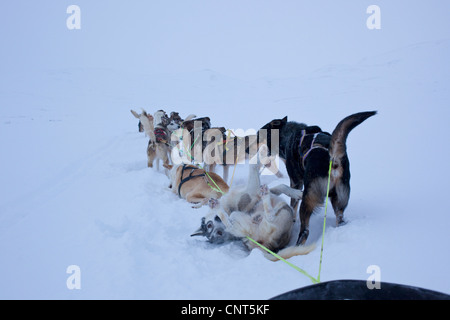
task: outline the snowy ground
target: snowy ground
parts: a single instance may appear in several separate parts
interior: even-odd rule
[[[446,10],[425,11],[410,5],[407,14],[427,15],[422,32],[413,37],[408,30],[396,27],[399,35],[405,34],[406,39],[388,41],[375,52],[359,49],[355,54],[347,43],[332,57],[308,53],[312,68],[290,75],[267,68],[267,76],[248,77],[254,67],[267,62],[261,57],[239,76],[238,68],[216,70],[212,58],[199,69],[195,63],[189,71],[134,70],[120,59],[127,55],[121,50],[114,65],[95,64],[95,59],[71,63],[46,57],[27,55],[12,31],[6,41],[12,50],[2,54],[0,84],[0,298],[86,299],[127,298],[158,299],[266,299],[287,291],[311,284],[310,280],[282,262],[270,262],[256,249],[249,256],[234,243],[216,247],[190,235],[198,226],[207,208],[195,209],[168,190],[168,178],[162,173],[146,167],[146,137],[137,131],[137,121],[128,110],[135,109],[178,111],[183,116],[193,113],[211,118],[213,125],[237,129],[257,129],[270,120],[288,115],[289,119],[318,125],[330,132],[343,117],[358,111],[378,110],[379,114],[365,122],[351,133],[347,142],[352,174],[350,203],[345,213],[348,224],[336,229],[331,209],[327,220],[321,281],[340,279],[368,279],[367,266],[380,266],[382,281],[407,284],[450,293],[450,277],[448,273],[450,216],[446,205],[449,150],[446,145],[449,141],[450,97],[450,43],[449,24],[433,17]],[[315,276],[318,270],[320,250],[316,249],[310,255],[291,258],[291,262]],[[68,290],[66,267],[77,264],[81,270],[81,290]],[[320,242],[323,210],[311,218],[309,242]],[[36,33],[54,46],[54,51],[63,50],[42,33],[46,29],[40,25],[36,30],[16,29],[17,35],[31,39]],[[385,32],[392,25],[390,7],[386,3],[384,30],[364,31],[366,15],[363,7],[361,20],[363,32]],[[247,165],[236,167],[235,185],[246,183]],[[54,23],[55,13],[62,8],[64,22],[66,5],[58,9],[44,1],[50,23]],[[16,20],[5,16],[4,24],[26,18],[4,4],[1,13],[11,11]],[[283,166],[285,178],[281,180],[264,175],[262,181],[271,185],[289,181]],[[89,36],[89,21],[86,17],[86,22],[76,37]],[[108,15],[124,8],[108,7]],[[272,51],[269,55],[281,59],[280,53]],[[106,43],[115,37],[102,29],[107,35]],[[38,40],[29,47],[41,49]],[[127,20],[134,27],[132,13]],[[81,8],[90,7],[80,0]],[[255,23],[264,24],[261,16]]]

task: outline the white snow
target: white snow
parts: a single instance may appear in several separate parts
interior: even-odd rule
[[[152,1],[148,4],[124,2],[78,1],[82,14],[82,30],[68,31],[65,24],[67,4],[39,0],[39,4],[1,3],[0,29],[2,42],[0,75],[0,299],[265,299],[312,283],[309,279],[284,263],[267,261],[257,249],[248,255],[236,244],[214,246],[199,238],[191,238],[207,208],[195,209],[168,189],[169,180],[163,173],[146,167],[146,137],[137,131],[137,121],[128,110],[133,109],[177,111],[182,115],[210,116],[213,125],[236,129],[257,129],[274,118],[288,116],[289,120],[318,125],[330,133],[341,119],[354,112],[373,110],[380,112],[352,131],[347,142],[352,174],[350,203],[344,214],[348,224],[335,228],[331,206],[328,213],[321,280],[367,279],[369,265],[379,265],[382,281],[400,283],[450,293],[449,250],[450,219],[447,202],[450,102],[450,23],[446,17],[450,4],[434,1],[423,4],[380,1],[382,30],[367,30],[365,9],[373,2],[349,1],[345,5],[327,1],[303,4],[299,2],[237,1],[218,2]],[[309,243],[318,242],[318,248],[308,255],[290,258],[291,262],[316,277],[318,271],[323,209],[311,218]],[[69,290],[66,285],[68,265],[79,265],[81,272],[81,290]],[[237,166],[234,185],[246,183],[247,165]],[[262,180],[270,185],[289,182],[283,165],[284,179],[263,175]]]

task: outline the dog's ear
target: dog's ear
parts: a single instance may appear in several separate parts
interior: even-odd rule
[[[140,118],[140,116],[136,111],[132,110],[130,110],[131,112],[134,116],[135,117],[138,119]]]
[[[163,164],[163,167],[169,170],[171,170],[173,167],[173,165],[167,164]]]
[[[168,114],[164,114],[164,115],[161,119],[161,121],[164,126],[168,126],[169,125],[171,120],[170,119],[167,115]]]
[[[287,123],[287,116],[282,119],[277,119],[270,122],[270,126],[273,128],[279,128],[283,126]]]
[[[207,230],[206,219],[204,216],[201,220],[201,224],[200,228],[196,230],[192,235],[191,233],[191,237],[194,236],[206,236],[207,234]]]
[[[277,128],[281,126],[282,122],[281,120],[273,120],[270,124],[272,128]]]

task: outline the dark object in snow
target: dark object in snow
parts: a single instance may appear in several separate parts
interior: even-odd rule
[[[380,289],[369,289],[366,281],[360,280],[337,280],[317,284],[301,288],[281,294],[270,299],[271,300],[450,300],[450,295],[439,292],[412,286],[382,282],[380,284]]]

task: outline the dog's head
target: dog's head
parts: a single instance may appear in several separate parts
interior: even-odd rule
[[[184,121],[181,117],[178,112],[171,112],[170,116],[170,120],[173,121],[179,125]]]
[[[217,244],[221,244],[231,239],[231,235],[225,231],[225,226],[217,215],[212,219],[206,221],[206,217],[203,217],[201,221],[201,225],[199,229],[190,236],[205,236],[209,242]]]
[[[200,228],[194,232],[191,236],[203,236],[207,238],[209,242],[216,244],[221,244],[232,240],[236,240],[236,238],[228,232],[227,233],[226,227],[219,216],[220,214],[219,202],[215,199],[209,199],[209,205],[211,209],[208,215],[202,218]]]
[[[179,129],[180,128],[183,121],[184,120],[180,117],[178,112],[171,112],[170,117],[166,118],[168,123],[166,127],[171,132],[173,132]]]
[[[274,151],[277,152],[277,150],[272,150],[272,145],[273,147],[272,140],[275,139],[279,139],[280,132],[284,127],[288,121],[287,116],[281,119],[275,119],[263,126],[257,133],[257,147],[264,145],[268,146],[269,150],[269,155],[271,155]]]
[[[194,119],[186,120],[182,123],[182,127],[190,132],[194,130],[194,127],[200,127],[201,124],[201,131],[204,131],[211,128],[211,124],[210,119],[209,117],[201,117],[203,118],[198,118]]]
[[[154,126],[157,127],[162,127],[166,128],[170,121],[169,122],[169,118],[164,110],[159,110],[154,113]]]
[[[257,133],[257,140],[259,144],[263,144],[270,145],[270,139],[273,132],[272,130],[277,130],[279,131],[283,129],[287,122],[287,116],[281,119],[277,119],[273,120],[262,127],[261,128]]]

